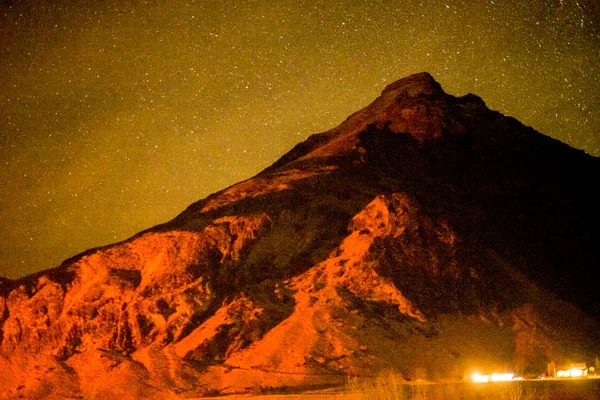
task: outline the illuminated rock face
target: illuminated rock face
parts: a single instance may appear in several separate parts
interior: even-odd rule
[[[331,131],[311,136],[262,173],[193,204],[173,221],[147,230],[126,241],[84,253],[53,269],[15,281],[0,280],[0,397],[169,398],[281,388],[344,384],[348,375],[371,375],[384,368],[394,368],[409,378],[460,379],[476,368],[511,370],[517,374],[544,372],[548,361],[563,362],[572,354],[597,354],[599,295],[588,276],[598,264],[600,199],[588,180],[600,172],[599,160],[546,137],[486,107],[474,94],[458,98],[446,94],[429,74],[417,74],[389,85],[378,99]]]

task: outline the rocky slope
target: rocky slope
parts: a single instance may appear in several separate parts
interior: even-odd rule
[[[16,281],[0,280],[0,398],[175,398],[288,388],[305,388],[344,384],[349,376],[370,376],[385,368],[395,368],[408,379],[459,379],[475,368],[502,368],[524,373],[543,373],[548,362],[588,361],[600,353],[599,296],[593,273],[598,266],[600,198],[591,185],[600,170],[600,160],[568,147],[486,107],[478,96],[453,97],[425,72],[405,78],[387,87],[379,98],[332,130],[312,136],[257,176],[196,202],[171,222],[147,230],[126,241],[81,254],[58,267]]]

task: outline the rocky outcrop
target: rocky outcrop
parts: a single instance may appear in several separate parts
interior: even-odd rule
[[[587,277],[597,265],[600,236],[594,228],[600,220],[598,202],[585,177],[600,171],[599,160],[544,136],[488,108],[478,96],[451,97],[427,74],[418,74],[389,85],[378,99],[331,131],[311,136],[262,173],[194,204],[169,223],[149,229],[124,242],[83,253],[56,268],[14,281],[0,280],[0,370],[0,398],[106,398],[173,398],[290,388],[304,388],[343,384],[349,376],[371,375],[380,369],[394,368],[408,378],[459,379],[471,369],[500,366],[524,373],[541,373],[549,362],[598,354],[598,292]]]

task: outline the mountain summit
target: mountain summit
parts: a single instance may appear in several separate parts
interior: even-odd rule
[[[600,250],[600,198],[589,179],[600,172],[600,160],[545,136],[515,120],[487,108],[483,100],[472,94],[460,97],[449,96],[428,73],[406,77],[386,87],[379,98],[330,131],[311,136],[258,175],[194,203],[172,221],[140,233],[123,242],[85,252],[52,269],[19,280],[0,280],[0,385],[8,399],[81,396],[88,398],[173,398],[274,389],[336,386],[353,376],[371,376],[383,369],[393,369],[408,379],[460,379],[475,368],[504,368],[524,374],[542,374],[550,363],[589,362],[599,353],[600,294],[590,277],[598,265]]]

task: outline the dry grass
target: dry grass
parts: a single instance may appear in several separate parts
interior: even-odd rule
[[[548,400],[546,393],[534,387],[526,385],[522,382],[512,382],[485,384],[455,383],[417,383],[404,380],[401,375],[393,371],[385,371],[370,379],[361,379],[353,378],[348,383],[348,391],[361,400],[477,400],[481,399],[492,400]]]
[[[366,400],[376,399],[385,400],[428,400],[429,384],[411,383],[404,380],[402,376],[392,370],[383,371],[373,378],[367,380],[355,378],[350,379],[348,386],[350,392],[359,396],[359,398]]]

